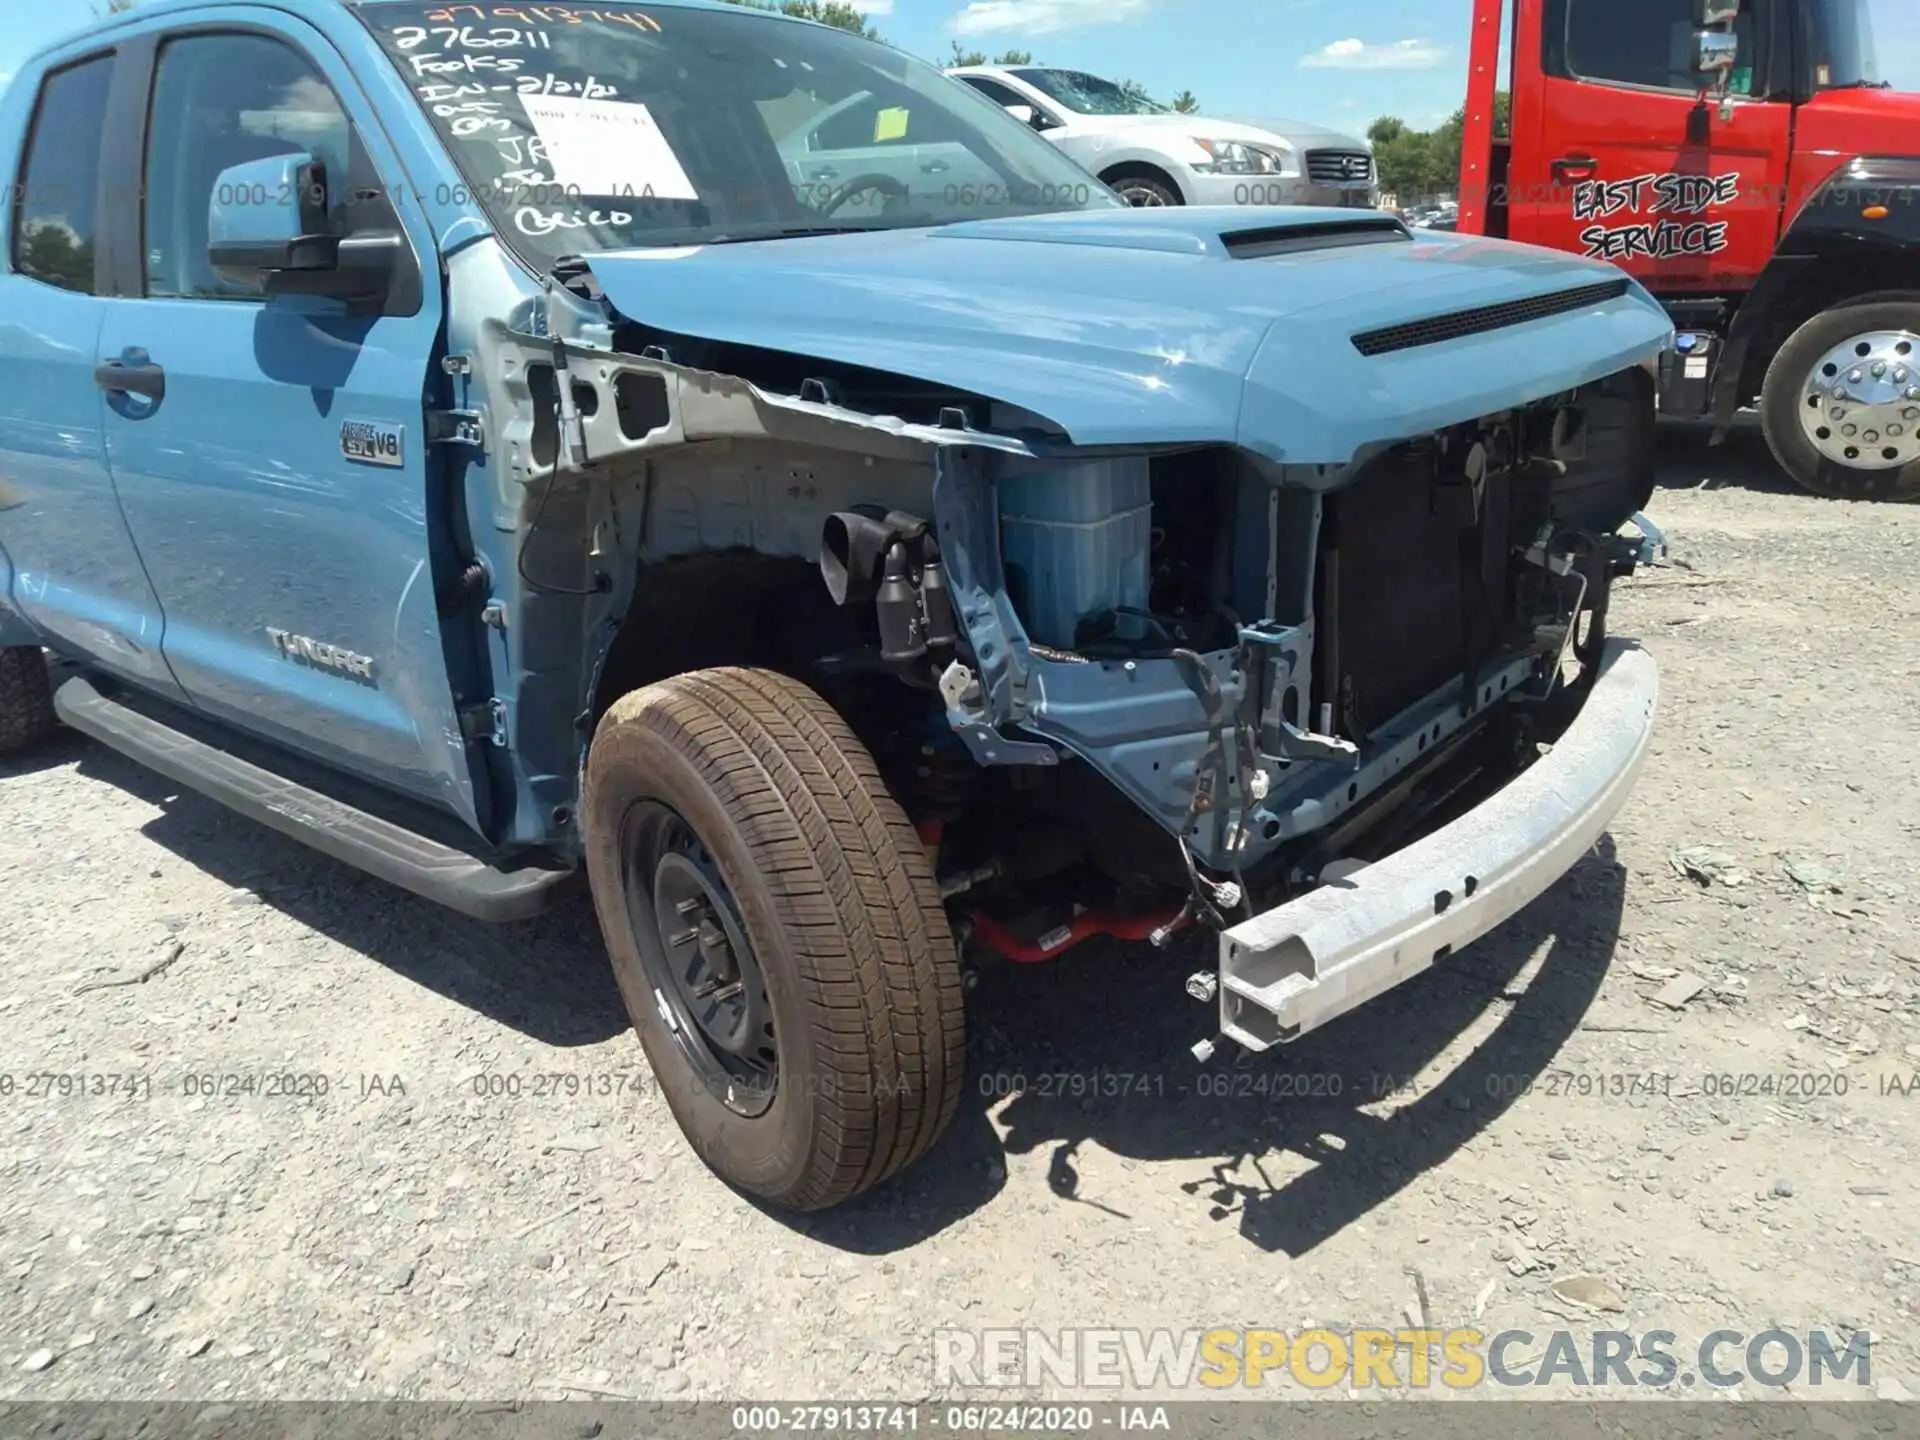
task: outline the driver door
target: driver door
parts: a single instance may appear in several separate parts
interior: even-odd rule
[[[1509,238],[1614,262],[1658,292],[1747,287],[1771,259],[1777,241],[1793,113],[1789,99],[1770,100],[1772,0],[1745,0],[1735,31],[1742,50],[1732,81],[1732,118],[1722,120],[1717,103],[1700,99],[1701,81],[1691,72],[1698,0],[1545,0],[1541,35],[1519,38],[1539,46],[1538,103],[1515,112],[1510,188]]]
[[[143,386],[107,381],[106,451],[132,534],[168,618],[164,654],[193,703],[227,723],[476,818],[472,771],[448,680],[434,595],[424,410],[442,323],[433,238],[406,187],[382,182],[402,173],[347,65],[320,32],[283,13],[257,9],[242,29],[222,27],[223,11],[171,11],[153,34],[151,98],[130,154],[141,156],[137,292],[108,303],[97,359],[143,377]],[[208,257],[209,209],[228,167],[286,153],[307,153],[326,163],[329,228],[336,233],[400,229],[412,250],[380,313],[353,312],[339,299],[265,293],[213,270]]]

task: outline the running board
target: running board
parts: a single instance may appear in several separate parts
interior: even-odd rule
[[[61,682],[54,695],[56,712],[67,725],[252,819],[355,868],[472,917],[493,923],[523,920],[548,910],[574,872],[534,868],[503,872],[464,852],[302,785],[194,737],[97,690],[84,676],[75,675]]]

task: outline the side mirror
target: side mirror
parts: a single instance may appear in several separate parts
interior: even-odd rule
[[[1696,51],[1694,66],[1696,72],[1720,85],[1726,85],[1738,63],[1740,48],[1738,36],[1718,31],[1703,31],[1696,35]]]
[[[1741,12],[1741,0],[1695,0],[1695,11],[1699,30],[1694,39],[1693,69],[1705,82],[1704,89],[1712,93],[1719,103],[1720,119],[1729,123],[1735,115],[1731,96],[1732,76],[1739,60],[1739,40],[1729,27],[1737,21]]]
[[[1006,112],[1021,123],[1030,127],[1035,127],[1038,119],[1038,112],[1033,105],[1022,103],[1004,105]]]
[[[1733,121],[1735,111],[1731,92],[1733,72],[1738,63],[1740,46],[1736,35],[1720,31],[1703,31],[1696,34],[1695,71],[1705,81],[1704,89],[1712,94],[1718,102],[1720,119],[1723,123]]]
[[[329,233],[329,189],[325,164],[308,153],[298,152],[231,166],[219,173],[209,202],[208,261],[217,274],[236,284],[259,284],[266,294],[314,294],[356,302],[385,301],[399,268],[405,241],[397,234],[340,236]]]
[[[326,234],[326,182],[324,165],[305,153],[295,153],[235,165],[219,172],[209,203],[208,261],[224,278],[238,282],[254,278],[260,271],[325,270],[335,262],[338,240]]]

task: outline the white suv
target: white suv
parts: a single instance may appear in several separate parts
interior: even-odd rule
[[[1291,121],[1236,122],[1173,112],[1118,84],[1083,72],[1039,66],[959,67],[947,72],[1021,118],[1135,205],[1285,204],[1373,207],[1379,195],[1370,146],[1357,137]]]

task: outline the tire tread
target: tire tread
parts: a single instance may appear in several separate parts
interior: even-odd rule
[[[37,647],[0,647],[0,755],[12,754],[26,749],[50,736],[57,724],[45,654]]]
[[[964,1062],[964,1009],[957,960],[932,866],[909,820],[885,787],[873,758],[837,713],[807,686],[775,672],[728,668],[686,673],[625,696],[608,711],[601,727],[642,726],[679,752],[732,817],[775,906],[809,1004],[809,1055],[833,1072],[819,1083],[819,1131],[804,1180],[782,1202],[801,1209],[824,1209],[876,1185],[922,1157],[951,1122],[960,1100]]]

